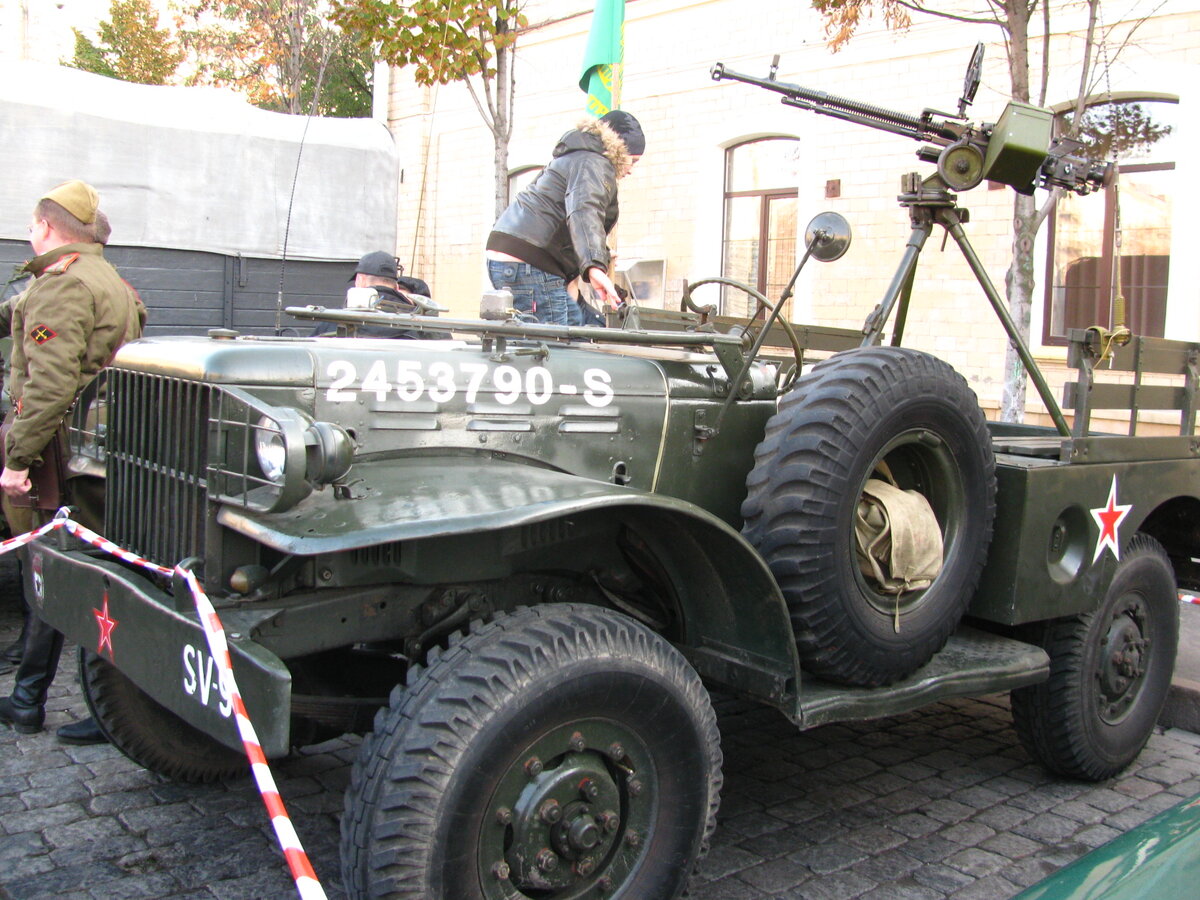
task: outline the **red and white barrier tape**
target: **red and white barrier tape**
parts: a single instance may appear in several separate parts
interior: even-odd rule
[[[316,900],[327,897],[317,879],[310,862],[292,825],[235,681],[224,630],[213,606],[192,571],[177,567],[175,571],[186,581],[192,593],[200,620],[205,632],[212,657],[217,661],[221,679],[225,680],[228,694],[232,700],[238,730],[256,782],[297,889],[303,900]]]
[[[1179,592],[1179,598],[1181,602],[1196,605],[1200,605],[1200,597],[1186,592]]]
[[[66,517],[65,510],[60,510],[52,521],[33,531],[0,542],[0,555],[27,544],[47,533],[63,528],[81,540],[115,557],[161,575],[170,576],[176,573],[186,582],[192,594],[200,622],[204,630],[212,657],[218,664],[219,676],[233,704],[238,730],[257,785],[300,897],[304,900],[325,900],[326,896],[290,820],[255,731],[250,721],[234,676],[224,629],[214,608],[192,572],[181,567],[169,568],[157,565],[114,544],[109,540]]]

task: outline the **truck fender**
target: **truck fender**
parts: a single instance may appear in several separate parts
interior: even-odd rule
[[[314,493],[288,512],[268,514],[227,505],[218,512],[219,523],[280,552],[301,556],[340,552],[396,542],[456,537],[592,516],[613,516],[637,522],[677,592],[684,628],[677,642],[703,676],[785,708],[793,701],[799,681],[799,663],[788,613],[781,592],[763,560],[734,528],[706,511],[683,500],[506,459],[422,456],[377,461],[354,468],[340,500],[328,489]]]

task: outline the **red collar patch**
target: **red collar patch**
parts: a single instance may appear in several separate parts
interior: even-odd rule
[[[44,269],[42,274],[58,274],[66,271],[68,267],[80,258],[80,253],[74,252],[62,256],[49,266]]]
[[[56,332],[48,326],[44,324],[39,324],[29,331],[29,337],[39,345],[43,344],[57,336]]]

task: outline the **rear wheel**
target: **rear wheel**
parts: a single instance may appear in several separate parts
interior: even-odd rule
[[[356,763],[341,825],[344,883],[353,898],[418,897],[428,900],[572,900],[576,898],[675,898],[681,894],[714,826],[720,783],[719,737],[707,693],[684,658],[662,638],[623,615],[599,608],[553,605],[517,611],[476,629],[395,690],[390,708],[381,711]]]
[[[1163,548],[1151,537],[1139,533],[1126,548],[1102,602],[1094,612],[1045,625],[1041,642],[1051,659],[1049,680],[1011,693],[1014,726],[1027,751],[1053,773],[1098,782],[1118,774],[1141,752],[1153,729],[1167,697],[1177,649],[1179,614],[1174,572]]]
[[[79,659],[80,677],[88,707],[100,728],[114,746],[130,759],[149,770],[174,780],[196,783],[216,781],[248,774],[249,765],[244,755],[227,747],[190,725],[147,695],[125,675],[101,657],[81,648]]]

